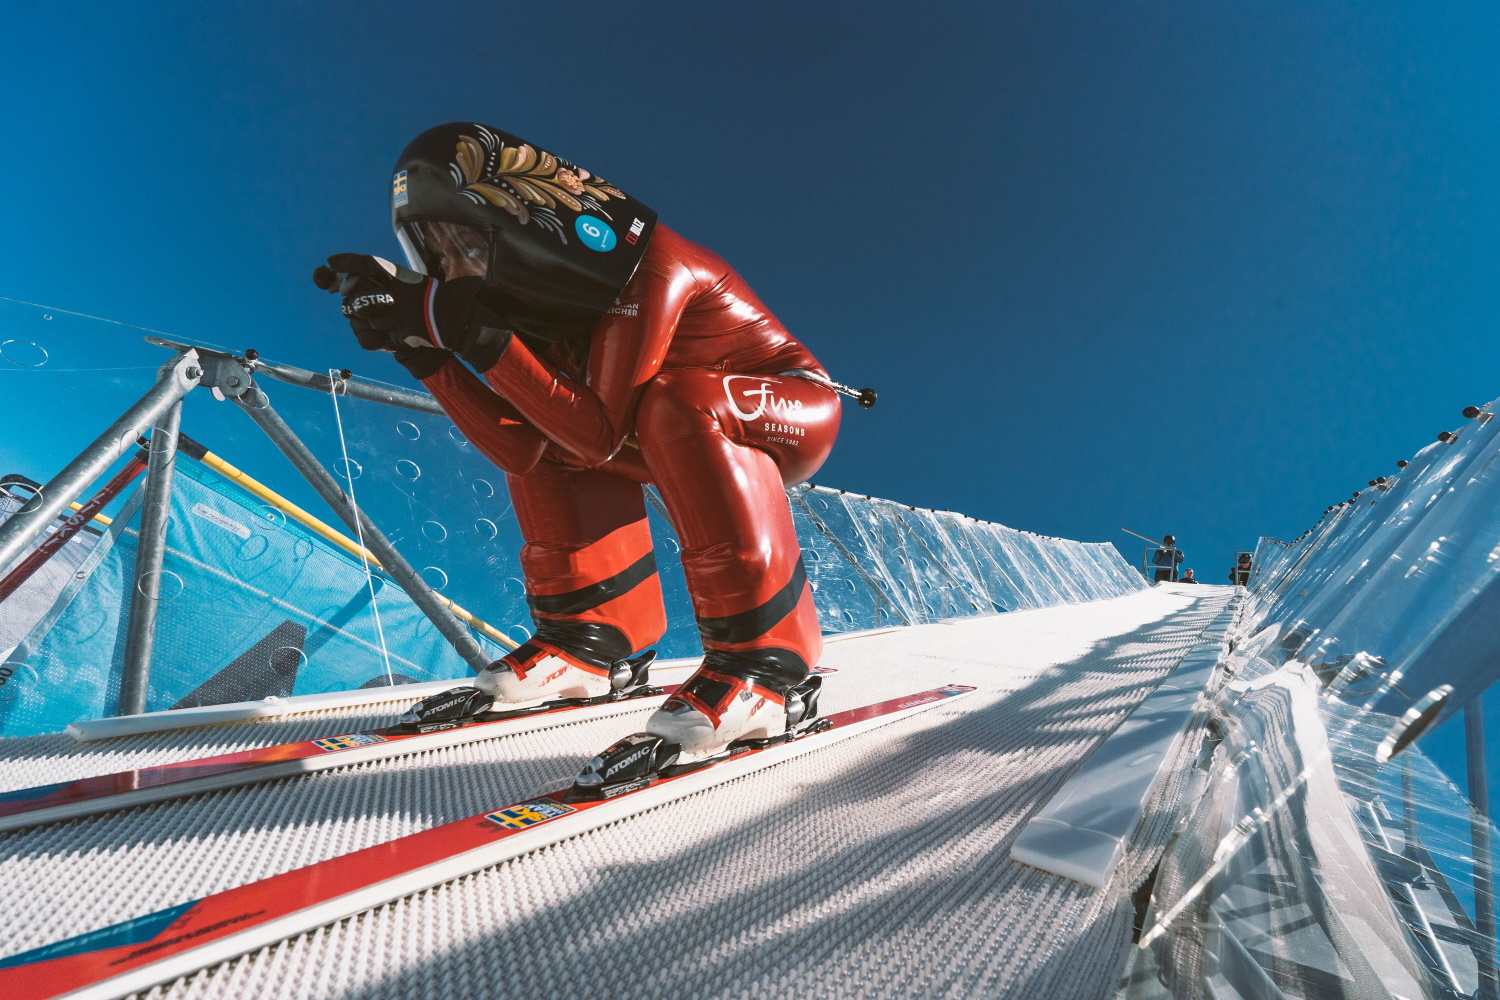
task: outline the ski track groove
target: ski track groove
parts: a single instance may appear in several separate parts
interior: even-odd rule
[[[1231,595],[1228,587],[1161,588],[1117,599],[921,627],[832,645],[825,655],[825,714],[951,682],[979,685],[969,697],[137,994],[151,1000],[246,998],[458,998],[479,995],[542,997],[829,997],[1110,996],[1129,934],[1129,879],[1099,892],[1010,861],[1009,844],[1027,820],[1184,654]],[[530,797],[546,782],[572,774],[585,757],[643,723],[649,710],[639,711],[0,835],[0,897],[8,901],[9,933],[0,956],[17,952]],[[404,703],[302,716],[81,746],[59,736],[9,741],[7,788],[388,725]]]

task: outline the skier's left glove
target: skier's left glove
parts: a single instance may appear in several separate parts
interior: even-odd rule
[[[475,276],[443,282],[372,255],[346,253],[333,255],[313,273],[314,283],[330,292],[343,295],[343,310],[360,345],[368,350],[390,351],[420,379],[439,369],[449,350],[457,354],[481,373],[493,367],[510,342],[511,332],[495,314],[474,299],[483,286],[483,279]],[[445,356],[441,360],[431,353],[436,350]]]

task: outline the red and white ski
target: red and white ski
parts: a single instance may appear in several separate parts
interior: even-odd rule
[[[825,717],[829,727],[794,740],[742,752],[702,768],[655,780],[612,798],[579,799],[570,790],[537,797],[328,860],[0,960],[0,995],[12,1000],[115,997],[157,984],[524,854],[917,713],[973,691],[972,687],[951,685]]]
[[[676,689],[675,685],[655,689],[660,693],[586,705],[564,703],[479,717],[474,721],[429,727],[427,732],[399,726],[295,742],[0,793],[0,832],[232,787],[553,727],[656,706]]]

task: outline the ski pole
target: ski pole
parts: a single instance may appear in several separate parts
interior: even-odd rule
[[[876,390],[868,387],[860,389],[856,389],[840,383],[830,381],[829,385],[836,392],[854,399],[861,408],[871,408],[876,404],[878,397]]]
[[[801,370],[796,372],[786,373],[827,387],[839,394],[847,396],[856,400],[859,406],[867,409],[873,407],[879,398],[875,389],[867,387],[862,389],[857,389],[822,376],[815,375],[811,372]]]
[[[140,451],[88,501],[82,505],[52,534],[45,539],[4,577],[0,579],[0,600],[6,599],[38,570],[106,506],[128,486],[147,466],[146,452]]]
[[[1161,548],[1163,543],[1157,539],[1151,538],[1140,533],[1127,528],[1123,528],[1120,530],[1151,543],[1151,544]]]

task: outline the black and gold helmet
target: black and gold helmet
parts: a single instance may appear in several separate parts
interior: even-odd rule
[[[392,224],[413,268],[435,277],[485,274],[482,301],[524,333],[552,341],[587,332],[612,305],[638,266],[656,224],[656,213],[599,176],[511,134],[478,123],[452,123],[425,131],[406,147],[395,166],[391,192]]]

